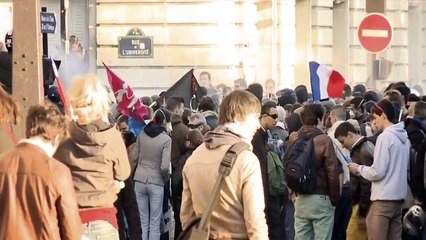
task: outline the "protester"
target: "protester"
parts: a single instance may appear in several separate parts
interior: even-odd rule
[[[407,194],[407,170],[410,148],[407,134],[403,127],[403,122],[398,123],[399,107],[397,104],[385,99],[374,106],[372,111],[374,115],[373,123],[379,130],[383,131],[378,137],[374,152],[374,163],[370,167],[353,163],[349,164],[350,171],[354,174],[360,175],[364,178],[372,182],[371,197],[372,202],[366,219],[367,225],[368,239],[401,239],[402,227],[401,221],[402,217],[402,205]]]
[[[130,166],[125,145],[118,130],[108,120],[108,115],[110,111],[106,90],[94,76],[87,75],[74,78],[69,94],[73,120],[69,125],[70,137],[61,143],[54,156],[70,168],[76,193],[84,230],[84,236],[90,239],[96,239],[110,237],[118,238],[118,226],[116,216],[116,210],[113,204],[117,200],[117,195],[130,173]]]
[[[263,97],[266,97],[270,99],[276,99],[275,93],[276,83],[273,79],[269,78],[264,83],[263,90],[264,88]]]
[[[308,93],[307,89],[305,85],[298,85],[294,90],[297,97],[297,102],[301,104],[306,103],[308,100]]]
[[[324,108],[319,104],[308,104],[303,107],[301,114],[303,125],[301,130],[306,134],[313,134],[318,131],[320,134],[313,138],[315,155],[315,163],[317,174],[315,189],[312,194],[299,194],[295,203],[295,225],[296,239],[311,239],[313,236],[316,239],[331,239],[333,230],[334,214],[335,207],[340,197],[340,193],[339,172],[341,172],[331,139],[320,130],[322,128],[321,124],[324,116]],[[289,142],[290,148],[299,137],[298,132],[294,132],[290,135]]]
[[[347,240],[367,240],[366,223],[366,217],[370,206],[371,182],[361,177],[361,176],[352,174],[351,177],[350,186],[352,194],[352,213],[347,230]],[[353,162],[361,165],[370,166],[373,164],[374,145],[365,137],[360,135],[359,131],[348,121],[347,121],[340,124],[336,129],[334,133],[335,138],[340,142],[345,149],[350,150],[350,156]]]
[[[172,173],[172,194],[173,206],[175,222],[175,238],[176,240],[182,231],[182,227],[180,219],[180,210],[182,202],[182,198],[183,184],[182,174],[183,168],[187,160],[192,154],[197,147],[203,143],[203,136],[201,132],[197,129],[193,129],[188,132],[186,139],[186,151],[184,155],[180,158],[178,163],[175,169]]]
[[[213,130],[217,127],[218,121],[217,111],[217,107],[213,101],[210,97],[203,97],[200,101],[198,108],[198,110],[205,118],[211,130]]]
[[[255,134],[252,141],[253,149],[253,153],[258,157],[261,169],[265,202],[265,210],[269,233],[269,239],[284,239],[284,223],[281,216],[285,214],[283,211],[284,199],[279,196],[272,196],[269,190],[268,165],[267,157],[268,145],[268,130],[274,129],[278,116],[276,102],[270,101],[261,106],[260,127]]]
[[[72,240],[81,239],[82,233],[81,221],[79,216],[75,193],[70,171],[66,166],[52,157],[59,144],[66,136],[66,120],[55,105],[49,104],[32,106],[28,111],[26,122],[26,139],[21,140],[16,147],[0,156],[0,197],[1,201],[0,208],[0,239],[67,239]]]
[[[124,115],[121,115],[117,118],[117,122],[116,122],[118,130],[123,134],[129,131],[129,127],[128,123],[129,117]]]
[[[262,102],[263,96],[263,88],[261,84],[257,83],[253,83],[248,86],[247,91],[251,92],[254,95],[258,98],[259,102]]]
[[[0,52],[0,83],[1,87],[0,88],[2,88],[10,94],[12,94],[12,31],[11,31],[6,34],[5,39],[5,45],[8,51],[4,51],[4,49],[3,48]]]
[[[114,204],[117,210],[117,218],[119,230],[119,234],[120,240],[142,240],[142,233],[141,222],[139,214],[138,206],[134,189],[133,176],[134,174],[131,174],[124,182],[124,187],[118,194],[118,199]],[[135,148],[136,138],[132,132],[128,131],[128,129],[120,129],[123,130],[122,135],[123,140],[125,144],[128,154],[129,160],[133,160],[130,163],[132,173],[135,173],[136,164],[133,159]]]
[[[1,141],[0,148],[0,154],[13,148],[17,140],[13,133],[14,126],[20,122],[21,118],[21,113],[20,115],[21,108],[17,100],[16,100],[4,90],[0,83],[0,125],[1,123],[0,130],[0,137]]]
[[[160,225],[163,213],[163,207],[164,187],[169,179],[171,171],[170,166],[172,140],[168,134],[171,130],[171,113],[165,109],[160,109],[156,111],[152,120],[138,136],[135,148],[135,153],[138,163],[134,177],[135,185],[135,190],[139,209],[142,228],[142,239],[159,240],[161,235]]]
[[[364,98],[360,96],[357,96],[350,100],[350,104],[352,112],[353,112],[354,116],[353,118],[358,121],[359,124],[361,129],[361,134],[364,136],[368,135],[367,134],[365,129],[366,127],[366,122],[365,105],[364,105],[366,102]]]
[[[408,137],[413,148],[417,151],[419,147],[424,140],[426,140],[426,124],[425,126],[424,121],[426,118],[426,102],[421,101],[414,104],[414,116],[411,118],[407,118],[405,121],[405,129],[407,132]]]
[[[189,130],[187,126],[182,122],[182,117],[184,110],[184,104],[182,99],[176,97],[172,97],[167,100],[167,109],[171,114],[172,133],[171,134],[172,143],[171,148],[172,146],[171,158],[172,168],[175,164],[184,153],[185,151],[185,139],[187,135]]]
[[[204,143],[195,150],[186,162],[183,171],[183,187],[181,213],[182,228],[187,228],[196,217],[201,217],[211,196],[214,184],[217,178],[219,165],[226,152],[232,144],[243,141],[249,144],[259,125],[260,109],[260,102],[251,94],[246,91],[236,90],[228,95],[223,101],[219,112],[218,127],[214,131],[207,133],[204,139]],[[257,158],[251,151],[247,150],[239,154],[230,175],[224,179],[225,183],[221,189],[218,203],[213,209],[210,221],[210,238],[219,239],[268,239],[268,232],[264,212],[264,202],[263,195],[258,194],[263,191],[261,173]]]
[[[207,96],[211,96],[213,94],[217,91],[212,84],[211,78],[211,74],[209,72],[205,71],[203,71],[202,73],[201,71],[199,78],[199,82],[200,86],[205,87],[207,91]]]
[[[182,123],[186,126],[188,126],[189,122],[189,120],[191,116],[193,113],[193,111],[192,110],[188,108],[184,108],[184,111],[182,115]]]
[[[346,230],[349,222],[352,210],[352,196],[350,188],[350,174],[347,165],[350,158],[348,150],[343,148],[341,143],[335,138],[335,132],[338,127],[346,120],[346,109],[341,105],[336,105],[331,108],[330,113],[330,119],[331,127],[327,130],[327,135],[332,139],[335,153],[343,169],[342,184],[341,196],[335,210],[333,233],[333,240],[344,240],[347,238],[346,234]]]
[[[206,121],[205,117],[200,113],[195,113],[190,116],[190,120],[188,126],[189,129],[196,130],[200,131],[202,135],[203,135],[210,130],[210,128]]]

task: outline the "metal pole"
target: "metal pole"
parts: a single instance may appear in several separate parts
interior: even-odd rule
[[[65,59],[63,60],[66,60],[66,56],[69,54],[69,50],[68,31],[68,22],[67,24],[68,15],[69,1],[67,0],[61,0],[60,2],[61,14],[60,18],[61,26],[60,24],[61,39],[62,49],[64,49],[65,55]]]
[[[48,35],[47,33],[43,33],[42,35],[43,45],[43,54],[44,56],[48,56]],[[47,12],[47,8],[46,7],[42,7],[41,10],[41,12]]]
[[[40,0],[26,1],[28,0],[14,0],[13,3],[13,63],[12,70],[13,94],[18,100],[22,106],[24,120],[26,117],[28,108],[33,105],[41,103],[43,98],[42,50],[40,14]],[[15,134],[18,139],[24,137],[25,121],[22,121],[17,127]]]

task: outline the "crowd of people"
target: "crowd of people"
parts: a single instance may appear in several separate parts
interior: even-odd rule
[[[21,120],[19,103],[0,87],[0,155],[0,239],[141,239],[145,240],[176,239],[202,215],[211,198],[220,163],[227,151],[234,143],[245,142],[251,147],[237,155],[236,161],[219,194],[218,203],[214,206],[209,223],[210,239],[271,239],[275,240],[346,239],[426,239],[426,232],[422,228],[426,221],[423,210],[426,206],[425,168],[426,134],[426,99],[402,82],[391,84],[384,92],[365,89],[364,85],[346,86],[341,98],[313,102],[306,86],[274,91],[275,83],[270,79],[263,85],[256,83],[248,85],[243,79],[235,80],[233,89],[222,84],[214,88],[209,72],[201,72],[200,84],[204,89],[204,96],[199,100],[197,109],[184,109],[184,100],[178,97],[162,99],[158,96],[145,97],[141,99],[149,110],[144,123],[136,123],[132,117],[122,115],[110,101],[105,87],[93,76],[81,76],[74,78],[68,92],[71,108],[71,116],[64,116],[57,106],[48,100],[29,109],[26,118],[25,139],[14,139],[13,128]],[[305,145],[305,150],[312,149],[309,159],[313,161],[312,187],[304,192],[296,188],[288,173],[288,166],[301,139],[312,139],[311,145]]]

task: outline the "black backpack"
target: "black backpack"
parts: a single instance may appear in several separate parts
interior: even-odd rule
[[[285,173],[288,187],[292,190],[300,194],[310,194],[314,191],[316,184],[317,173],[315,165],[316,162],[315,157],[315,148],[313,140],[317,135],[323,134],[319,129],[315,129],[309,133],[305,133],[301,130],[298,131],[298,138],[295,142],[289,149],[286,153],[284,161],[285,168]]]

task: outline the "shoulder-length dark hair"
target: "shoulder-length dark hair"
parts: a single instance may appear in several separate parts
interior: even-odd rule
[[[171,122],[171,113],[167,109],[161,108],[154,113],[154,116],[151,121],[152,121],[152,123],[160,125]]]

